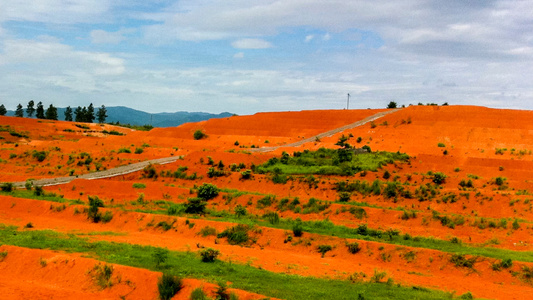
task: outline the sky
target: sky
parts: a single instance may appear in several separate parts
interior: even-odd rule
[[[404,105],[423,103],[488,106],[496,108],[533,109],[533,0],[379,0],[367,1],[345,0],[194,0],[178,1],[156,0],[39,0],[35,1],[1,0],[0,5],[0,104],[13,111],[19,102],[25,107],[30,100],[57,107],[94,105],[125,106],[153,113],[180,111],[247,114],[269,111],[292,111],[322,109],[345,109],[350,94],[349,109],[384,108],[391,101]]]

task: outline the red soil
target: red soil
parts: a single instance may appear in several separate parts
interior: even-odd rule
[[[87,152],[105,168],[138,161],[172,155],[184,155],[183,159],[171,164],[156,167],[157,171],[174,172],[181,166],[187,167],[187,174],[197,173],[201,178],[194,181],[160,177],[156,180],[143,179],[140,172],[104,180],[77,180],[65,185],[45,188],[69,199],[87,200],[87,195],[97,195],[108,205],[122,204],[127,208],[140,208],[130,203],[142,193],[146,202],[145,208],[157,209],[156,200],[184,203],[194,187],[208,181],[228,190],[248,191],[252,193],[229,200],[220,196],[210,202],[208,207],[232,211],[237,204],[247,207],[248,213],[261,215],[276,208],[256,209],[255,202],[266,194],[276,195],[278,201],[284,197],[299,197],[303,205],[312,197],[329,201],[337,199],[334,183],[340,180],[382,180],[383,171],[387,170],[413,192],[421,184],[432,183],[428,171],[445,173],[447,178],[435,200],[421,202],[417,199],[352,196],[352,201],[365,202],[374,207],[364,207],[367,217],[359,219],[344,210],[353,206],[333,203],[324,213],[296,214],[291,211],[278,212],[282,218],[300,218],[304,220],[327,220],[353,228],[366,223],[370,228],[393,229],[416,236],[430,236],[446,240],[456,237],[468,244],[481,244],[518,251],[531,251],[533,185],[530,179],[533,175],[533,114],[528,111],[502,110],[463,106],[438,107],[414,106],[395,112],[368,124],[299,147],[281,148],[271,153],[242,153],[251,146],[270,147],[294,142],[362,119],[379,112],[375,110],[345,111],[315,111],[255,114],[188,124],[175,128],[155,129],[149,132],[136,132],[111,126],[89,125],[92,133],[86,132],[68,122],[39,122],[35,120],[2,117],[0,121],[21,132],[28,131],[29,138],[18,139],[5,132],[0,132],[4,138],[0,157],[4,161],[0,181],[12,181],[64,175],[73,170],[78,174],[96,170],[94,164],[78,166],[79,157],[71,164],[67,164],[68,156]],[[127,212],[115,207],[113,220],[107,224],[88,223],[84,214],[74,214],[75,207],[69,207],[58,213],[56,209],[61,204],[1,196],[0,201],[0,223],[22,226],[30,222],[38,229],[48,228],[63,232],[113,231],[126,234],[93,236],[94,240],[105,240],[166,247],[170,249],[196,251],[197,246],[217,248],[222,252],[223,260],[238,261],[277,272],[344,278],[355,272],[364,272],[369,278],[376,269],[386,271],[396,282],[462,293],[470,291],[477,297],[505,299],[526,299],[532,290],[531,286],[506,271],[497,272],[490,269],[494,259],[484,259],[476,264],[475,273],[454,267],[449,261],[450,254],[434,250],[404,247],[382,243],[358,241],[363,250],[355,255],[348,254],[343,239],[306,233],[299,244],[284,243],[287,232],[263,227],[254,246],[247,248],[229,245],[212,237],[200,237],[197,232],[206,225],[221,230],[234,224],[199,219],[191,220],[195,225],[190,229],[183,218]],[[272,184],[268,175],[254,174],[253,180],[242,180],[238,171],[226,177],[206,178],[208,156],[216,163],[222,160],[227,169],[232,164],[258,165],[281,153],[326,147],[332,148],[342,134],[355,136],[349,142],[357,146],[368,145],[374,150],[398,151],[407,153],[412,157],[409,164],[403,163],[392,164],[375,173],[370,172],[364,177],[357,175],[351,178],[315,175],[319,180],[319,187],[315,189],[296,179],[284,185]],[[432,217],[432,210],[449,217],[462,216],[466,224],[448,228]],[[480,229],[476,224],[482,219],[498,223],[505,217],[508,227]],[[25,151],[49,151],[46,161],[39,163]],[[172,230],[164,232],[151,226],[163,220],[174,223]],[[321,244],[331,244],[335,248],[321,259],[316,247]],[[401,220],[402,211],[397,209],[418,210],[417,218],[408,220]],[[458,183],[472,178],[472,174],[479,178],[472,179],[475,188],[462,191]],[[505,177],[507,189],[498,190],[494,182],[495,177]],[[104,129],[122,131],[126,136],[106,136],[100,132]],[[447,193],[457,194],[456,202],[444,203],[440,198]],[[193,132],[200,129],[208,134],[207,139],[193,140]],[[403,257],[410,251],[416,252],[416,259],[409,262]],[[514,218],[520,219],[520,230],[510,229]],[[513,270],[518,271],[528,263],[514,262]],[[132,154],[116,153],[123,147],[131,148]],[[133,154],[134,149],[148,145],[141,154]],[[133,183],[144,183],[146,188],[133,188]],[[361,145],[354,142],[357,137],[362,137]]]

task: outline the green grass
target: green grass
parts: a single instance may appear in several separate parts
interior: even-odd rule
[[[405,154],[381,151],[383,152],[364,153],[350,155],[348,160],[341,161],[337,150],[322,148],[316,151],[311,151],[297,152],[292,157],[286,154],[279,159],[273,158],[263,165],[256,167],[255,171],[259,173],[267,173],[301,175],[319,174],[324,175],[352,175],[361,171],[376,171],[383,166],[399,161],[407,161],[410,157]]]
[[[367,299],[451,299],[451,294],[432,290],[403,287],[381,283],[352,283],[346,280],[337,280],[307,277],[275,273],[249,266],[219,261],[207,264],[202,262],[195,253],[170,251],[166,264],[166,273],[184,278],[194,278],[203,279],[213,282],[232,282],[232,287],[265,295],[271,297],[286,299],[355,299],[360,293]],[[152,258],[155,251],[160,248],[148,246],[143,246],[120,243],[100,242],[93,242],[71,235],[67,235],[48,230],[42,231],[18,231],[13,227],[0,226],[0,240],[5,244],[29,248],[57,250],[76,253],[83,253],[89,256],[106,262],[148,269],[156,271],[155,263]]]

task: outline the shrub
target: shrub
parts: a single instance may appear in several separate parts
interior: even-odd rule
[[[227,288],[226,283],[222,282],[219,282],[219,286],[215,294],[216,294],[216,299],[219,300],[230,300],[230,296],[227,291]]]
[[[397,108],[397,103],[393,101],[391,101],[387,106],[388,109],[393,109]]]
[[[432,181],[436,184],[440,184],[444,183],[447,176],[443,173],[441,172],[437,172],[433,174],[433,178]]]
[[[356,242],[352,242],[354,243],[346,243],[347,248],[349,253],[354,254],[358,253],[361,249],[360,245]]]
[[[202,289],[203,288],[199,287],[195,289],[194,289],[191,294],[190,297],[191,300],[208,300],[210,299],[205,293]]]
[[[45,160],[47,156],[47,152],[43,151],[34,151],[32,155],[35,158],[40,162],[44,161]]]
[[[219,195],[219,190],[217,186],[213,184],[205,183],[204,183],[198,188],[197,193],[198,198],[204,199],[205,200],[209,200],[214,198]]]
[[[496,179],[495,177],[494,183],[499,186],[502,186],[504,183],[506,179],[507,178],[501,177],[497,177]]]
[[[144,150],[143,148],[136,148],[134,153],[137,154],[142,154]]]
[[[208,136],[201,130],[196,130],[193,135],[193,136],[195,140],[199,140],[204,138]]]
[[[248,232],[250,230],[250,226],[248,225],[242,224],[238,224],[238,225],[225,229],[224,231],[217,235],[218,238],[222,238],[226,237],[228,242],[232,245],[239,245],[247,243],[249,241],[249,237]]]
[[[143,173],[142,177],[145,178],[151,178],[155,179],[158,177],[157,172],[155,168],[152,164],[150,164],[143,169]]]
[[[319,245],[317,248],[318,252],[321,253],[321,257],[324,257],[326,253],[332,250],[332,246],[330,245]]]
[[[160,221],[156,226],[156,228],[161,228],[165,231],[167,231],[171,229],[172,228],[172,224],[170,224],[165,221]]]
[[[239,204],[234,208],[234,212],[236,216],[240,218],[241,217],[246,215],[247,213],[247,211],[245,207]]]
[[[142,183],[134,183],[133,186],[133,188],[138,189],[142,189],[146,188],[146,185]]]
[[[170,300],[182,287],[181,279],[175,276],[167,274],[164,273],[160,278],[158,281],[158,285],[159,295],[161,300]]]
[[[278,213],[274,212],[270,212],[268,213],[263,215],[263,218],[267,220],[268,220],[269,223],[273,225],[279,224],[280,219]]]
[[[2,184],[1,189],[4,192],[12,192],[14,189],[14,184],[10,182],[7,182]]]
[[[293,225],[292,230],[295,237],[301,237],[303,234],[303,226],[301,222],[302,221],[298,221],[294,224]]]
[[[450,262],[452,262],[456,267],[460,267],[473,268],[474,264],[477,262],[478,258],[479,257],[473,257],[469,259],[466,258],[465,255],[461,254],[453,254],[451,258],[450,257]]]
[[[219,255],[220,255],[220,251],[215,249],[209,248],[199,251],[201,257],[202,262],[214,262]]]
[[[89,196],[89,202],[88,219],[89,219],[95,223],[96,223],[100,221],[102,217],[101,213],[99,211],[99,207],[104,207],[104,205],[103,201],[96,196],[93,197]]]
[[[44,190],[42,186],[35,186],[34,191],[35,192],[33,192],[35,196],[44,196],[45,194]]]
[[[241,173],[241,179],[250,179],[252,176],[252,171],[248,169],[249,170],[246,170],[242,172]]]
[[[438,147],[446,147],[444,143],[438,143]]]
[[[185,212],[191,214],[205,214],[205,208],[207,204],[206,200],[199,198],[189,198],[187,203],[185,205]]]
[[[202,228],[199,233],[201,235],[204,237],[212,235],[217,235],[217,232],[215,228],[214,227],[206,226]]]
[[[123,148],[119,148],[118,153],[131,153],[131,150],[129,148],[121,147]]]
[[[97,284],[100,288],[104,289],[112,286],[113,284],[112,279],[111,281],[112,274],[114,270],[114,267],[109,265],[105,264],[104,265],[98,264],[90,271],[90,273]]]
[[[346,202],[350,201],[351,197],[351,193],[347,192],[341,192],[339,193],[338,194],[340,203],[341,202]]]
[[[107,223],[111,221],[113,217],[113,213],[110,211],[106,211],[102,216],[101,214],[101,219],[102,223]]]
[[[226,175],[226,174],[223,170],[219,170],[213,167],[210,167],[207,172],[207,176],[210,178],[217,177],[221,177]]]

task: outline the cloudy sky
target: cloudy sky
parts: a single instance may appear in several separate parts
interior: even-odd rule
[[[383,108],[391,101],[401,104],[424,102],[478,105],[505,108],[533,109],[533,0],[375,0],[371,1],[341,0],[192,0],[178,1],[156,0],[39,0],[35,1],[1,0],[0,5],[0,102],[10,109],[33,100],[61,107],[84,105],[126,106],[150,112],[196,111],[250,114],[261,111],[274,111],[346,108],[347,93],[351,93],[350,108]]]

